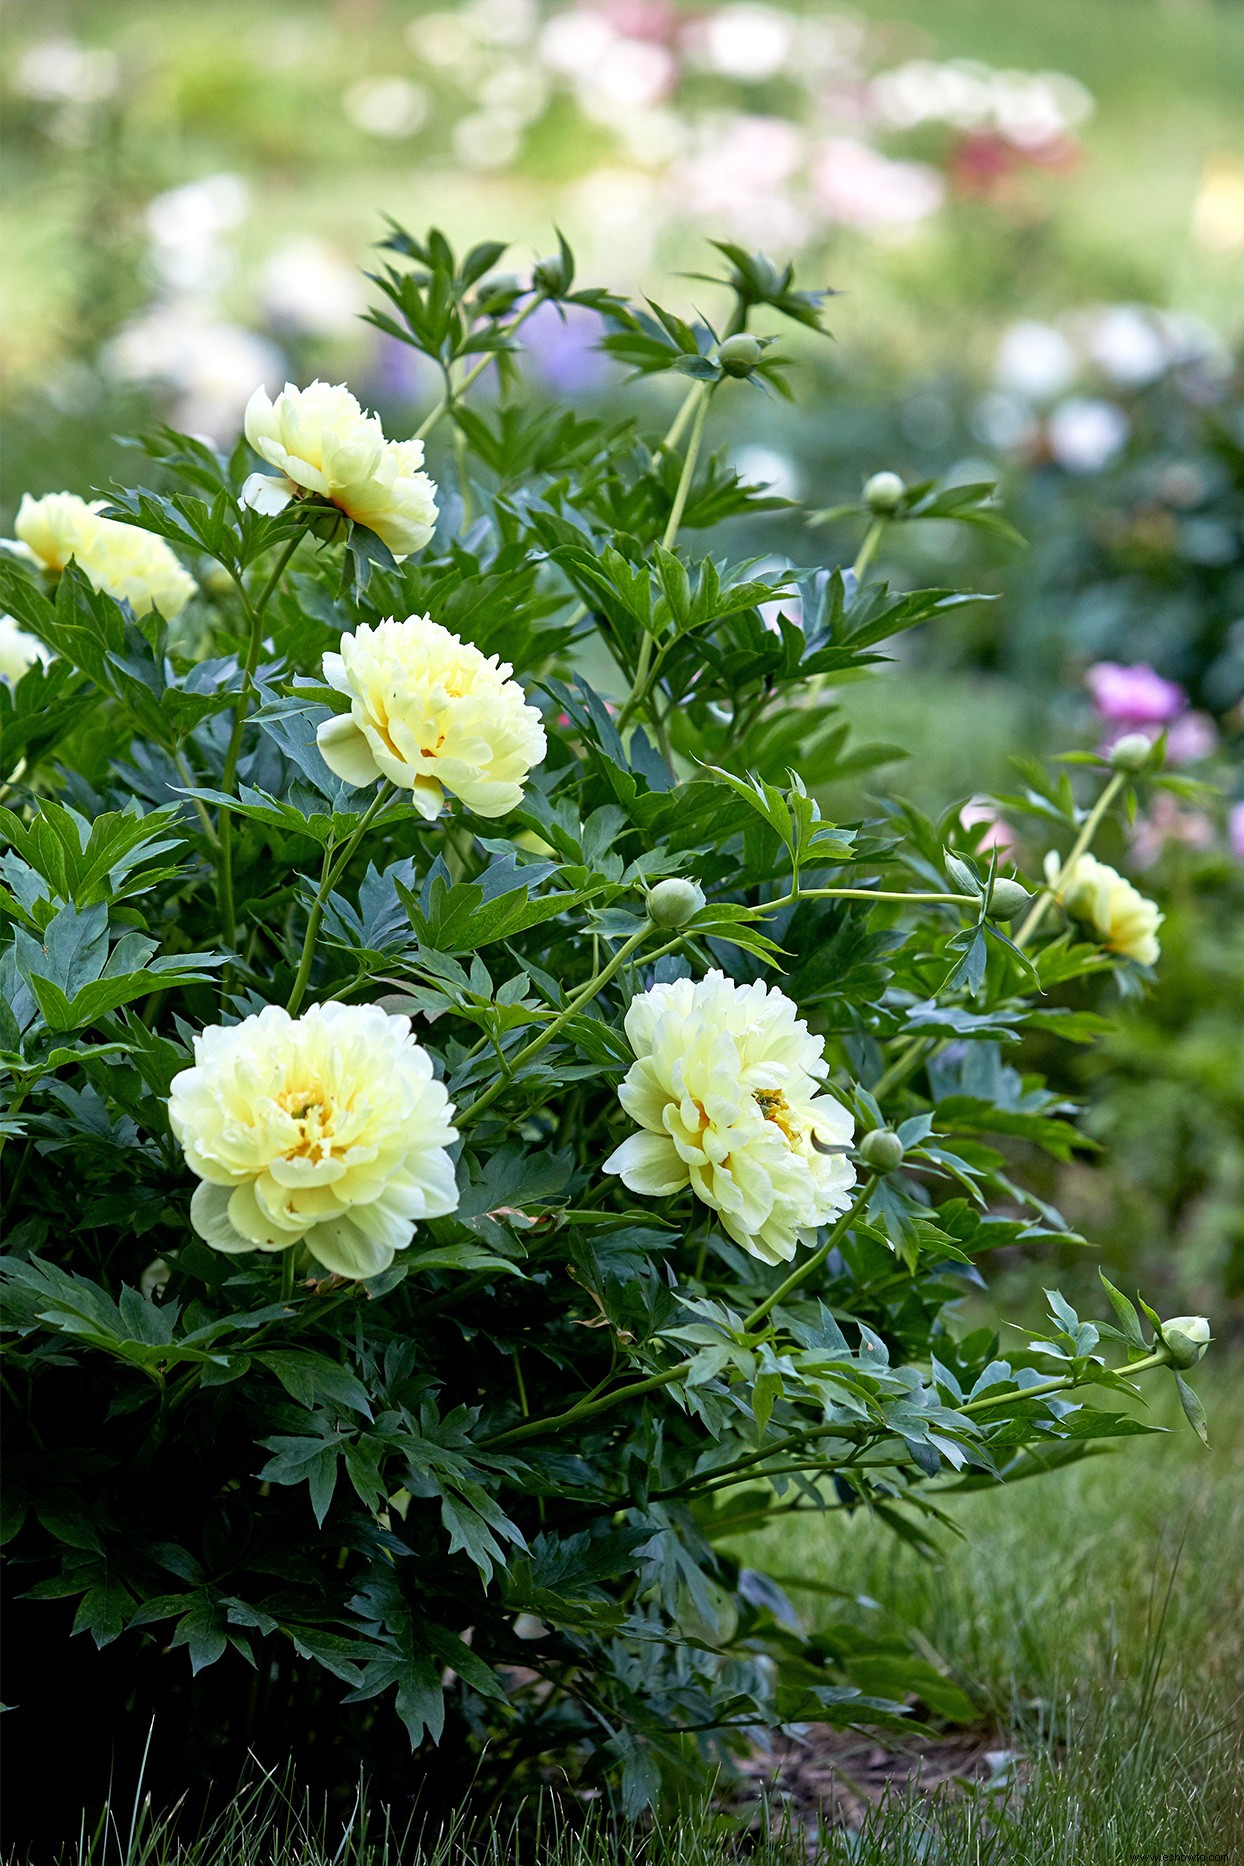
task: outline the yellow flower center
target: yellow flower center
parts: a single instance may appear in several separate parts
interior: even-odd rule
[[[331,1103],[319,1089],[284,1090],[277,1098],[278,1103],[299,1126],[299,1139],[283,1156],[288,1159],[307,1158],[314,1163],[330,1150],[335,1111]]]
[[[753,1095],[764,1118],[774,1123],[792,1146],[797,1145],[802,1136],[794,1114],[781,1090],[756,1090]]]

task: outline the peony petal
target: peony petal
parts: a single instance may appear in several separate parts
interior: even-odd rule
[[[240,1234],[229,1220],[228,1211],[232,1188],[201,1182],[196,1188],[191,1201],[190,1214],[192,1226],[198,1235],[214,1249],[231,1254],[247,1252],[255,1248],[251,1241]]]
[[[334,716],[318,725],[316,733],[316,743],[324,762],[334,774],[350,787],[361,788],[377,783],[381,775],[365,736],[348,713]]]
[[[359,1279],[375,1276],[390,1266],[395,1256],[394,1248],[380,1239],[369,1237],[350,1217],[343,1217],[315,1225],[306,1235],[305,1241],[312,1256],[327,1270],[334,1274]]]
[[[268,476],[257,472],[250,475],[244,483],[240,495],[240,503],[264,515],[274,515],[282,510],[291,502],[295,490],[291,482],[284,478]]]
[[[688,1184],[688,1172],[668,1137],[644,1132],[632,1136],[618,1147],[604,1164],[602,1171],[619,1175],[631,1191],[650,1196],[668,1196],[683,1190]]]

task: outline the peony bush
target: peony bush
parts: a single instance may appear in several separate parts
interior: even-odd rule
[[[933,821],[890,799],[866,822],[828,823],[799,773],[809,746],[822,776],[866,770],[886,748],[848,745],[831,683],[875,669],[884,643],[973,599],[956,591],[893,589],[869,574],[884,527],[932,516],[1000,526],[990,488],[868,483],[854,565],[771,571],[730,560],[718,529],[781,504],[708,450],[717,398],[787,390],[781,333],[821,331],[826,301],[764,258],[723,246],[720,328],[577,286],[565,243],[525,281],[498,275],[499,243],[466,254],[393,230],[372,321],[436,363],[444,392],[413,440],[393,441],[343,386],[256,394],[231,454],[169,429],[145,439],[146,479],[88,504],[65,494],[26,503],[1,558],[5,944],[0,959],[0,1056],[7,1076],[4,1294],[8,1569],[22,1622],[71,1602],[74,1633],[142,1659],[139,1712],[193,1733],[198,1769],[292,1745],[333,1782],[392,1757],[395,1729],[420,1756],[396,1768],[431,1794],[505,1793],[550,1764],[639,1811],[780,1723],[971,1716],[972,1701],[916,1648],[842,1628],[808,1638],[774,1577],[739,1566],[735,1537],[798,1512],[868,1512],[923,1547],[949,1490],[1006,1485],[1147,1429],[1129,1404],[1141,1375],[1166,1369],[1203,1434],[1187,1372],[1209,1345],[1202,1317],[1165,1323],[1107,1282],[1095,1321],[1052,1292],[1048,1329],[1006,1338],[958,1318],[1000,1247],[1045,1251],[1070,1235],[1032,1167],[1085,1146],[1072,1107],[1015,1062],[1028,1031],[1090,1043],[1108,1023],[1075,999],[1081,979],[1160,989],[1159,914],[1090,851],[1103,820],[1166,785],[1161,738],[1080,756],[1077,780],[1027,764],[1006,809],[1044,831],[1052,852],[1040,881],[1005,872],[989,815]],[[651,391],[594,416],[533,401],[517,363],[525,318],[547,304],[597,312],[603,350],[636,379],[674,375],[682,401],[660,435]]]

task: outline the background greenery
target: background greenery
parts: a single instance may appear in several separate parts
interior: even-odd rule
[[[1207,404],[1194,370],[1127,385],[1085,354],[1069,390],[1124,410],[1131,439],[1101,473],[1070,473],[1050,451],[1041,398],[1031,434],[1003,446],[984,400],[998,393],[997,348],[1017,318],[1047,320],[1080,344],[1078,317],[1101,305],[1138,304],[1202,319],[1229,352],[1244,304],[1244,227],[1232,234],[1232,186],[1244,191],[1244,8],[1205,0],[1049,0],[1039,8],[958,0],[852,6],[844,43],[865,78],[920,58],[1069,74],[1095,104],[1051,160],[1023,160],[946,126],[860,130],[832,85],[817,93],[785,71],[756,83],[681,65],[668,106],[693,135],[724,115],[795,121],[811,141],[845,133],[944,177],[945,203],[898,242],[812,214],[799,236],[817,274],[844,291],[830,315],[839,342],[796,404],[738,396],[737,427],[708,437],[814,510],[853,496],[864,473],[889,465],[912,477],[997,471],[1027,551],[930,527],[886,556],[892,577],[980,588],[999,597],[914,637],[894,675],[837,695],[864,735],[907,752],[901,783],[927,809],[1013,784],[1012,754],[1095,738],[1082,673],[1092,659],[1151,660],[1217,717],[1221,750],[1199,774],[1219,787],[1206,848],[1169,839],[1141,880],[1167,911],[1161,992],[1131,1008],[1119,1033],[1062,1069],[1065,1091],[1087,1097],[1109,1161],[1051,1169],[1049,1193],[1103,1248],[1041,1272],[1087,1288],[1097,1268],[1167,1291],[1167,1306],[1205,1307],[1229,1341],[1244,1280],[1244,873],[1226,838],[1226,802],[1241,797],[1238,660],[1244,652],[1239,398],[1220,369]],[[766,238],[746,227],[746,166],[719,144],[724,196],[689,213],[671,167],[639,160],[620,125],[583,111],[563,74],[505,162],[471,167],[457,125],[494,109],[480,99],[502,70],[537,63],[504,4],[448,8],[472,41],[451,65],[429,63],[425,9],[373,0],[263,6],[10,0],[3,140],[6,250],[0,514],[6,531],[22,491],[89,490],[125,468],[112,436],[163,412],[226,430],[258,377],[347,376],[396,434],[412,431],[436,387],[355,322],[351,278],[387,212],[468,238],[503,223],[539,252],[563,223],[596,278],[641,284],[670,268],[705,269],[704,236]],[[949,1660],[995,1680],[1004,1719],[1006,1694],[1060,1696],[1043,1670],[1064,1629],[1085,1660],[1067,1691],[1085,1730],[1120,1673],[1108,1651],[1087,1652],[1103,1603],[1077,1586],[1075,1560],[1093,1533],[1123,1551],[1114,1584],[1122,1673],[1141,1665],[1145,1565],[1163,1531],[1177,1538],[1189,1497],[1128,1461],[1090,1529],[1075,1472],[1032,1488],[1032,1522],[990,1534],[987,1501],[964,1507],[973,1551],[939,1569],[875,1572],[863,1537],[799,1551],[810,1572],[857,1577],[892,1612],[919,1618]],[[568,344],[550,327],[540,370],[550,396],[596,402],[607,392],[575,329]],[[1214,562],[1186,535],[1188,515],[1154,489],[1170,464],[1204,470],[1209,488],[1190,516],[1217,524],[1226,540]],[[794,511],[751,522],[738,548],[805,563],[825,545]],[[1224,1706],[1239,1675],[1238,1652],[1207,1605],[1188,1645]],[[999,1267],[999,1300],[1039,1303],[1034,1267],[1019,1250]],[[997,1602],[1022,1600],[1028,1649],[994,1638]],[[667,46],[685,14],[650,6],[628,16]],[[1064,1585],[1029,1558],[1066,1528]],[[1202,1603],[1227,1599],[1225,1576],[1192,1560]],[[155,213],[173,190],[222,175],[232,181]],[[849,812],[867,778],[825,796],[830,813]],[[1060,1618],[1069,1592],[1087,1609],[1080,1631]],[[1155,1723],[1168,1731],[1181,1704],[1176,1683]],[[1238,1466],[1214,1465],[1220,1495],[1239,1485]],[[848,559],[859,538],[842,522],[831,544]],[[403,108],[426,105],[420,125],[393,135]],[[715,309],[705,288],[687,282],[684,305]],[[1132,1780],[1103,1736],[1118,1782]]]

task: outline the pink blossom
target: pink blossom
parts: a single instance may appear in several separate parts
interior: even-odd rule
[[[1015,848],[1018,839],[1015,831],[1009,823],[1001,817],[992,801],[986,797],[977,795],[970,799],[960,810],[960,821],[965,829],[985,823],[989,826],[977,846],[982,851],[997,848],[1005,856]]]
[[[1244,800],[1232,805],[1227,818],[1228,842],[1232,855],[1244,862]]]
[[[1214,838],[1213,826],[1208,816],[1200,810],[1184,810],[1168,793],[1157,793],[1146,813],[1139,817],[1132,832],[1132,857],[1136,867],[1148,867],[1155,863],[1169,842],[1180,842],[1193,849],[1204,849],[1212,845]]]
[[[1085,677],[1097,712],[1104,721],[1132,730],[1153,724],[1164,726],[1184,712],[1188,704],[1187,695],[1178,684],[1164,679],[1148,664],[1125,665],[1104,661],[1090,666]]]
[[[1173,765],[1188,765],[1212,756],[1217,748],[1218,740],[1217,728],[1212,718],[1207,713],[1190,711],[1180,716],[1169,726],[1167,742],[1167,758]]]

